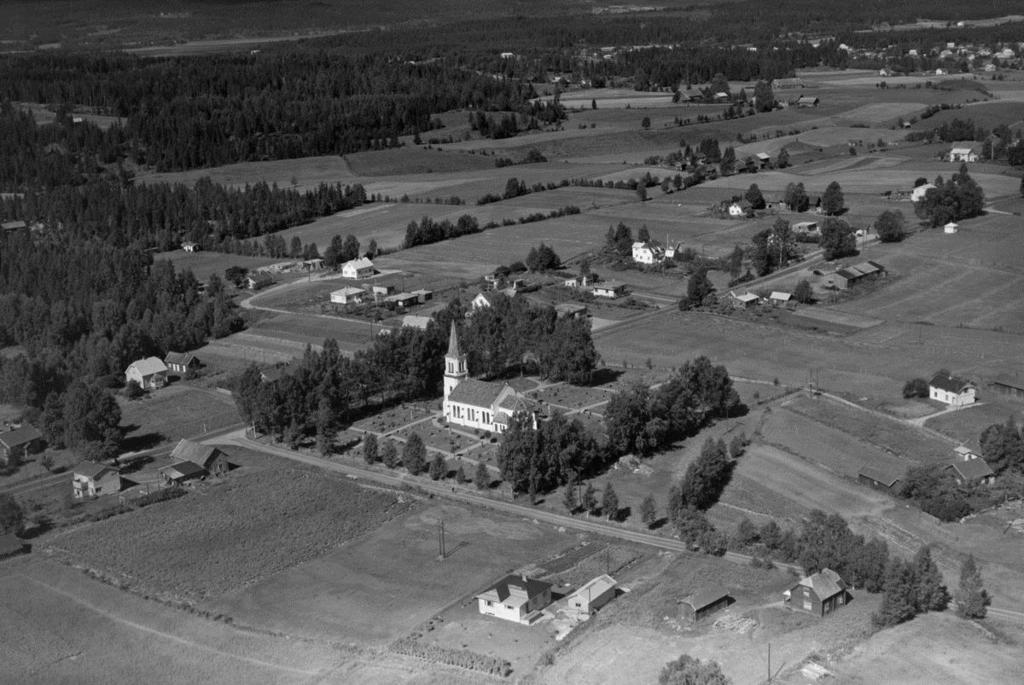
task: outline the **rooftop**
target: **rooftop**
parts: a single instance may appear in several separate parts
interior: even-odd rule
[[[977,459],[962,460],[951,463],[947,468],[953,468],[961,477],[964,481],[973,481],[989,477],[995,475],[994,472],[984,459]]]
[[[0,444],[8,448],[20,446],[42,438],[41,432],[32,425],[25,423],[21,427],[0,433]]]
[[[492,406],[506,386],[500,383],[488,382],[470,378],[466,378],[459,382],[449,395],[449,401],[490,410]]]
[[[93,480],[102,477],[106,471],[115,471],[107,465],[90,462],[82,462],[73,469],[74,476],[81,476]]]
[[[171,453],[171,458],[176,461],[187,462],[192,462],[196,464],[205,466],[219,451],[216,447],[210,445],[206,445],[186,439],[181,439]]]
[[[486,599],[503,603],[513,603],[508,601],[513,595],[518,595],[518,604],[524,604],[531,598],[541,595],[552,587],[550,583],[530,578],[526,576],[508,575],[491,586],[477,596]]]
[[[970,387],[974,387],[972,383],[961,378],[953,376],[947,373],[939,372],[934,375],[930,381],[929,385],[948,392],[959,393],[965,389]]]
[[[158,373],[166,372],[168,369],[162,360],[154,356],[134,361],[128,368],[130,369],[134,367],[142,376],[149,376]]]
[[[698,611],[723,599],[731,596],[728,591],[721,587],[717,586],[713,586],[697,591],[681,601],[690,606],[694,611]]]
[[[800,580],[798,585],[810,587],[817,596],[822,601],[835,595],[846,589],[847,585],[839,575],[839,574],[830,569],[826,568],[818,572]]]

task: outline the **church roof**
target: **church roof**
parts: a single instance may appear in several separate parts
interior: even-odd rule
[[[490,410],[494,402],[498,399],[504,388],[505,384],[481,381],[476,379],[468,378],[460,381],[450,393],[448,399],[451,402],[483,408]]]
[[[447,356],[452,357],[458,357],[462,356],[457,333],[455,322],[452,321],[450,332],[449,347],[448,346]]]

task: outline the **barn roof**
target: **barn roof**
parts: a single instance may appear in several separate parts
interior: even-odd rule
[[[103,476],[106,471],[116,471],[107,465],[90,462],[82,462],[73,469],[74,476],[82,476],[91,480],[95,480]]]
[[[172,451],[171,458],[177,462],[193,462],[204,467],[208,466],[209,462],[219,454],[220,450],[214,446],[206,445],[186,439],[181,439]]]
[[[889,468],[878,468],[866,465],[860,468],[858,475],[863,476],[871,480],[890,488],[904,476],[898,470]]]
[[[174,480],[183,479],[189,479],[201,476],[205,474],[205,470],[202,466],[190,461],[181,461],[171,465],[160,468],[159,471]]]
[[[720,586],[711,586],[713,587],[704,588],[694,593],[682,600],[683,603],[689,605],[695,612],[731,596],[729,592]]]
[[[8,448],[12,448],[20,446],[42,438],[41,432],[33,426],[27,423],[18,428],[0,433],[0,444]]]
[[[964,481],[973,481],[989,477],[995,475],[994,472],[984,459],[975,458],[964,461],[956,461],[945,468],[953,468],[961,477]]]
[[[609,574],[604,574],[592,579],[571,594],[575,595],[590,597],[599,596],[611,589],[617,587],[617,583]]]
[[[169,351],[165,357],[164,361],[168,364],[173,364],[190,365],[198,359],[190,352],[179,352]]]

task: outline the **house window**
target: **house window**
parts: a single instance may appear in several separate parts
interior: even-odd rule
[[[813,608],[812,602],[809,598],[805,598],[803,602],[803,608],[804,610],[811,611]]]
[[[486,601],[486,605],[487,607],[491,607],[493,606],[493,602],[490,600],[484,600]]]

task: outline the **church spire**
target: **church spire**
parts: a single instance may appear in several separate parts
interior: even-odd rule
[[[455,322],[452,321],[451,326],[449,344],[447,354],[446,356],[458,358],[462,356],[459,343]]]

